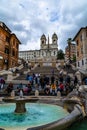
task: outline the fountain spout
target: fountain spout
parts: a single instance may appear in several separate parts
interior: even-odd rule
[[[19,98],[23,98],[23,92],[21,88],[20,92],[19,96],[21,97]]]

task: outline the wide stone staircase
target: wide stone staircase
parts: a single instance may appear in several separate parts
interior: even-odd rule
[[[21,69],[20,70],[18,73],[19,73],[19,77],[18,75],[14,80],[26,80],[27,74],[31,75],[34,74],[40,74],[40,76],[46,75],[47,76],[51,77],[53,73],[55,76],[56,77],[58,78],[59,72],[61,69],[59,71],[56,67],[48,66],[41,66],[43,67],[39,66],[41,67],[38,66],[29,70],[29,68],[25,67],[24,67]],[[75,74],[76,72],[76,70],[74,70],[73,71],[72,66],[68,66],[64,68],[63,67],[63,72],[68,73],[70,75],[71,75],[72,78],[73,74]]]
[[[27,67],[23,67],[23,68],[19,70],[16,74],[17,75],[19,75],[15,78],[13,79],[15,80],[26,80],[26,76],[29,72],[29,69]]]
[[[33,68],[30,70],[29,70],[26,68],[22,68],[22,70],[20,70],[20,75],[13,80],[25,80],[27,75],[27,74],[32,75],[33,73],[36,74],[40,74],[41,76],[45,75],[50,77],[53,73],[55,76],[58,76],[58,71],[56,67],[46,66],[42,66],[44,67],[39,67]]]
[[[48,66],[43,66],[41,67],[37,67],[33,70],[30,71],[30,74],[34,74],[32,73],[36,74],[45,75],[49,76],[53,74],[56,75],[58,75],[58,71],[56,67]]]

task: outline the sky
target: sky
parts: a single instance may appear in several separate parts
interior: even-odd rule
[[[4,22],[9,28],[12,32],[13,33],[15,33],[17,37],[21,42],[22,43],[19,47],[20,52],[21,51],[26,50],[39,50],[40,48],[40,39],[43,34],[45,34],[47,38],[49,34],[50,42],[51,44],[52,42],[52,36],[54,32],[58,35],[58,49],[66,50],[65,49],[65,48],[67,45],[67,40],[68,38],[72,38],[72,40],[81,27],[86,27],[87,25],[87,0],[0,0],[0,21]]]

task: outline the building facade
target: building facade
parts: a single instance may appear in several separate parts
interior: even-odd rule
[[[44,65],[46,64],[51,65],[52,63],[50,62],[55,61],[56,61],[58,50],[58,45],[57,41],[58,43],[58,38],[55,32],[52,36],[52,43],[50,43],[49,39],[49,35],[47,39],[46,36],[43,34],[40,39],[40,50],[35,50],[23,51],[19,51],[19,58],[21,58],[27,61],[34,62],[40,62],[38,63],[42,62],[40,63]]]
[[[70,58],[72,62],[73,60],[76,55],[76,44],[72,43],[70,45]],[[66,62],[69,61],[69,46],[66,46],[65,51],[65,60]]]
[[[76,42],[76,56],[77,62],[76,65],[77,63],[77,68],[81,69],[79,68],[83,69],[87,69],[87,27],[84,27],[80,28],[80,29],[75,36],[73,40]]]
[[[14,67],[18,65],[18,56],[19,44],[21,44],[21,43],[14,33],[12,33],[10,29],[4,24],[6,23],[0,22],[0,70],[4,69],[8,69]]]

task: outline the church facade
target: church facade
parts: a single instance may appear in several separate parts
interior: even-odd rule
[[[53,64],[50,62],[55,62],[57,58],[58,48],[58,37],[56,33],[55,32],[52,36],[52,40],[50,44],[49,37],[49,35],[46,39],[46,36],[43,34],[40,39],[40,50],[33,50],[23,51],[19,51],[19,58],[21,58],[27,61],[28,62],[35,62],[36,64],[36,62],[40,63],[40,61],[43,65],[47,64],[46,65],[48,64],[49,65]]]

